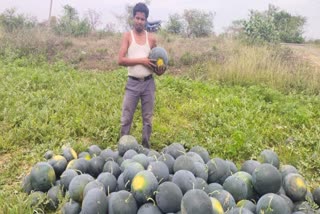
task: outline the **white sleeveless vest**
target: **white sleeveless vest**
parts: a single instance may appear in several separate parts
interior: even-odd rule
[[[141,58],[148,57],[151,49],[150,48],[147,31],[145,31],[146,35],[146,42],[144,45],[140,45],[136,43],[133,33],[133,31],[130,31],[131,35],[132,41],[128,49],[128,53],[127,54],[128,58]],[[128,75],[131,76],[139,78],[143,78],[153,73],[152,72],[150,69],[143,65],[139,64],[139,65],[132,66],[128,66]]]

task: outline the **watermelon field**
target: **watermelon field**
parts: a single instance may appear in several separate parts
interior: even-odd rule
[[[248,180],[248,175],[234,172],[243,169],[243,164],[262,162],[261,153],[266,150],[277,154],[279,163],[277,172],[284,172],[289,164],[300,174],[292,178],[307,190],[301,195],[309,197],[320,185],[320,100],[317,81],[318,73],[302,74],[309,70],[304,67],[296,66],[295,73],[291,72],[291,67],[281,65],[282,59],[270,61],[267,48],[239,48],[248,55],[230,55],[230,60],[208,64],[199,60],[188,64],[195,56],[185,53],[179,58],[175,55],[176,65],[178,59],[185,67],[172,66],[165,75],[156,78],[156,101],[151,142],[152,150],[147,161],[161,159],[161,154],[174,155],[166,149],[169,145],[179,145],[178,153],[183,157],[198,147],[204,148],[208,153],[210,161],[201,159],[208,168],[219,164],[234,163],[232,174],[234,178]],[[0,213],[60,213],[64,206],[70,202],[70,193],[60,197],[53,210],[46,194],[40,194],[39,200],[34,201],[39,195],[27,194],[39,189],[36,184],[23,186],[31,172],[44,163],[54,165],[65,159],[69,164],[72,159],[65,152],[65,148],[72,148],[79,160],[83,157],[94,160],[105,151],[118,151],[121,107],[127,71],[123,68],[116,68],[109,72],[77,68],[59,60],[49,62],[40,57],[16,57],[14,52],[8,51],[0,62]],[[140,145],[142,124],[139,105],[135,116],[131,134]],[[194,164],[192,160],[179,158],[181,164],[175,168],[184,170]],[[300,208],[317,210],[317,204],[307,199]],[[194,190],[181,201],[189,200],[195,197],[208,197]],[[218,195],[211,194],[211,204],[220,204]],[[145,170],[139,176],[151,178],[153,176]],[[157,203],[156,198],[151,196],[147,203]],[[92,151],[92,145],[99,147],[100,151]],[[95,192],[91,198],[98,197],[102,192]],[[93,174],[87,181],[96,178],[99,174]],[[69,168],[73,167],[79,171],[79,166],[70,164]],[[55,181],[59,180],[59,173],[55,172]],[[32,178],[39,178],[47,174],[43,173]],[[134,146],[133,151],[143,153]],[[126,156],[132,156],[135,152],[131,151]],[[264,203],[269,203],[269,194]],[[232,195],[238,203],[239,197]],[[184,201],[184,208],[188,211],[188,207]],[[60,169],[60,175],[66,167]],[[260,193],[266,190],[258,188]],[[150,154],[144,150],[146,157]],[[276,74],[280,68],[282,73]],[[220,185],[225,184],[219,179]],[[171,55],[173,50],[168,49]],[[222,207],[227,210],[231,207]],[[141,184],[138,179],[137,186]],[[272,69],[277,72],[271,73]]]
[[[78,156],[83,152],[89,152],[92,145],[98,146],[101,150],[110,149],[114,151],[118,150],[121,107],[127,71],[122,67],[111,72],[104,72],[74,69],[61,61],[50,63],[24,58],[14,60],[0,60],[0,213],[58,213],[69,200],[68,196],[59,198],[57,209],[50,209],[42,204],[31,206],[34,202],[22,188],[22,182],[38,162],[48,162],[44,155],[50,150],[55,155],[63,155],[63,148],[72,148]],[[183,147],[187,152],[198,145],[206,149],[211,160],[231,160],[239,171],[244,162],[250,160],[258,161],[262,151],[266,150],[275,152],[279,159],[279,166],[290,165],[295,167],[303,179],[309,193],[313,192],[320,184],[320,96],[316,93],[305,93],[298,90],[285,91],[261,84],[235,84],[231,82],[223,83],[204,78],[200,79],[185,76],[173,75],[169,73],[156,78],[156,101],[151,142],[152,149],[159,152],[171,144],[176,143]],[[140,115],[140,105],[135,116],[131,134],[140,145],[142,123]],[[194,195],[186,195],[186,201],[201,193],[194,191]],[[317,209],[316,203],[309,203],[313,209]]]

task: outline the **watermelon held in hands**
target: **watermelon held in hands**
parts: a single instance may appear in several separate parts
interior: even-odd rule
[[[162,67],[164,68],[167,67],[169,60],[168,55],[165,49],[161,47],[155,47],[153,48],[152,48],[150,53],[149,56],[150,59],[155,61],[155,63],[156,67],[153,69],[158,75],[157,70]],[[162,72],[160,75],[163,74]]]

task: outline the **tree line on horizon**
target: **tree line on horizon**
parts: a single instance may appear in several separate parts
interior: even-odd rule
[[[251,43],[276,43],[280,42],[293,43],[302,43],[305,41],[303,35],[303,28],[308,20],[304,17],[299,15],[293,15],[273,5],[269,5],[268,10],[262,11],[250,10],[248,19],[235,20],[225,31],[224,35],[240,38]],[[59,17],[52,17],[47,23],[39,23],[36,18],[17,13],[17,10],[13,8],[5,10],[0,16],[0,26],[3,32],[10,33],[22,29],[28,29],[38,27],[45,27],[50,26],[50,28],[55,34],[65,36],[87,36],[93,33],[115,33],[120,31],[115,28],[115,24],[109,23],[102,29],[98,29],[98,26],[101,22],[101,14],[93,10],[88,10],[84,16],[80,17],[77,10],[69,5],[63,5],[63,14]],[[185,9],[182,14],[176,13],[170,14],[167,21],[161,30],[167,33],[178,35],[185,37],[207,37],[214,34],[214,13],[196,9]],[[123,29],[127,30],[131,27],[132,5],[126,5],[124,14],[114,14],[119,24],[116,26],[122,26]],[[145,3],[150,4],[150,0]]]

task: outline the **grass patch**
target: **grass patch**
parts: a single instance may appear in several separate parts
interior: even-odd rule
[[[296,56],[290,48],[286,47],[266,45],[262,46],[257,46],[247,45],[231,40],[225,40],[221,43],[225,46],[218,47],[218,50],[213,50],[203,55],[200,59],[207,57],[205,62],[194,63],[180,75],[198,80],[208,80],[235,85],[242,85],[244,86],[262,84],[268,87],[288,93],[296,92],[301,93],[316,94],[320,94],[320,67],[311,65],[313,63],[302,60],[301,57]]]
[[[91,144],[98,144],[101,148],[116,147],[119,133],[121,108],[126,78],[126,70],[122,69],[109,73],[79,72],[61,63],[50,65],[44,63],[40,66],[27,65],[22,59],[11,63],[0,62],[0,164],[0,209],[5,213],[33,213],[26,195],[20,191],[21,180],[30,170],[35,163],[44,160],[43,155],[48,149],[60,154],[62,145],[69,144],[78,152],[83,151]],[[160,149],[172,142],[181,142],[188,148],[198,144],[207,148],[212,157],[234,160],[239,166],[245,159],[256,158],[263,149],[272,148],[278,153],[282,164],[291,164],[297,166],[312,188],[319,184],[320,165],[313,160],[319,159],[320,119],[320,96],[295,93],[285,94],[277,90],[257,85],[232,85],[214,84],[210,81],[198,81],[165,75],[156,79],[157,90],[152,143],[153,148]],[[142,123],[139,108],[134,119],[132,133],[140,143]]]

